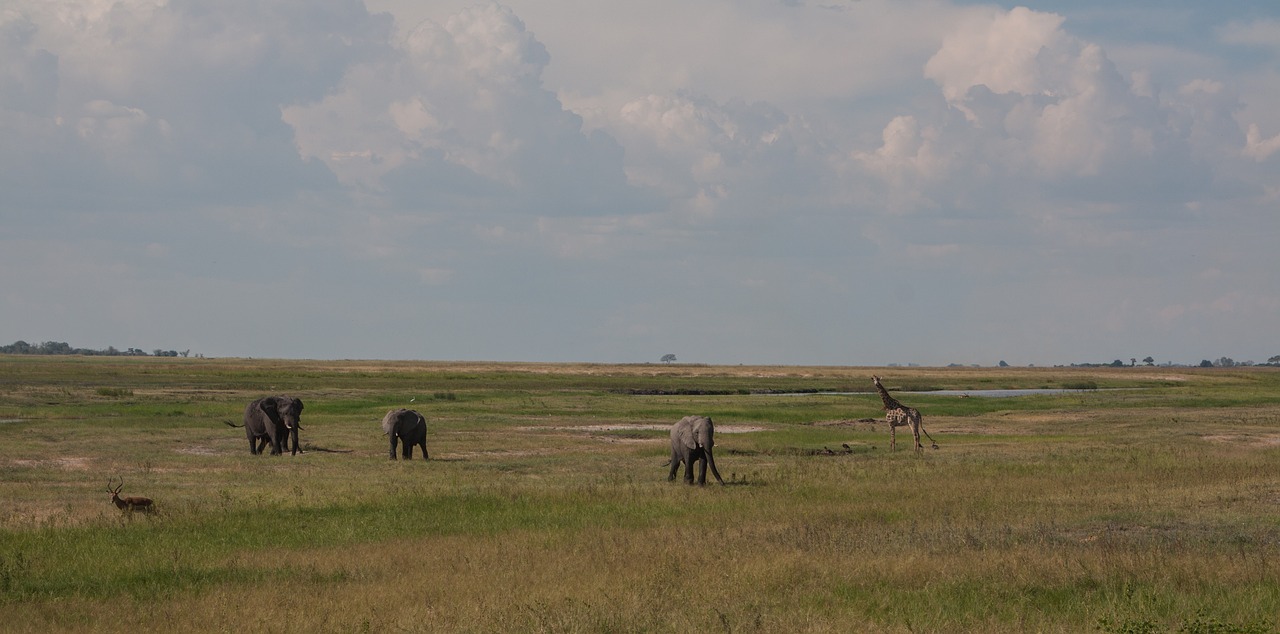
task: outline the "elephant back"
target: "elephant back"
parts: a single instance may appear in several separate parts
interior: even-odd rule
[[[701,429],[712,426],[711,419],[705,416],[691,415],[683,418],[673,426],[671,436],[673,444],[686,447],[694,450],[698,445],[698,434]]]
[[[397,429],[397,423],[404,418],[408,422],[406,427],[401,427],[400,431],[403,433],[408,429],[419,424],[425,424],[424,416],[413,410],[401,408],[389,411],[384,418],[381,425],[384,433],[389,434]]]

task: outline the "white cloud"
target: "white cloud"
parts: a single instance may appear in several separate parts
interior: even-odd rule
[[[0,144],[0,165],[21,164],[25,167],[0,173],[0,185],[16,198],[47,209],[175,209],[197,199],[204,204],[293,196],[299,189],[327,187],[328,175],[300,161],[278,112],[281,104],[321,96],[349,63],[375,54],[389,33],[391,21],[368,15],[359,0],[325,0],[306,3],[219,3],[205,7],[169,2],[25,2],[0,17],[0,134],[17,142]]]
[[[475,196],[502,205],[548,214],[612,212],[612,204],[626,205],[629,197],[621,167],[621,149],[608,138],[583,132],[581,119],[563,108],[555,96],[541,85],[541,74],[549,59],[547,52],[512,11],[493,3],[466,8],[441,23],[423,22],[408,34],[402,50],[375,61],[352,67],[329,95],[317,102],[285,107],[282,116],[293,127],[301,155],[323,161],[344,183],[388,195],[406,204],[429,207],[443,203],[450,196]]]
[[[988,206],[993,200],[974,186],[999,187],[1016,196],[1030,189],[1047,189],[1071,200],[1120,201],[1155,198],[1184,203],[1204,195],[1214,176],[1209,166],[1233,145],[1232,96],[1220,83],[1199,79],[1187,83],[1174,98],[1160,94],[1144,73],[1122,74],[1099,45],[1077,39],[1063,30],[1063,17],[1019,8],[971,16],[957,25],[925,67],[925,74],[935,81],[949,104],[964,115],[963,120],[903,115],[885,126],[880,147],[856,156],[889,186],[891,201],[929,208],[948,198],[952,204]]]
[[[963,108],[968,91],[975,86],[984,86],[995,94],[1052,95],[1061,92],[1064,87],[1056,72],[1073,54],[1073,43],[1060,29],[1065,18],[1058,15],[1035,12],[1024,7],[1018,7],[1008,12],[996,11],[983,15],[974,15],[962,20],[943,40],[941,47],[925,65],[925,76],[937,82],[949,103]]]
[[[1259,162],[1264,161],[1277,151],[1280,151],[1280,134],[1267,138],[1263,138],[1261,132],[1256,124],[1251,124],[1248,129],[1246,139],[1246,145],[1244,151],[1245,155]]]

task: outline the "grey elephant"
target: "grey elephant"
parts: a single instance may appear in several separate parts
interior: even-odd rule
[[[389,411],[385,416],[382,422],[382,428],[385,435],[389,436],[390,442],[390,459],[395,460],[398,441],[403,441],[403,448],[402,452],[404,459],[408,460],[412,459],[413,448],[416,444],[421,447],[424,461],[429,459],[426,443],[426,425],[425,418],[415,410],[401,408]]]
[[[292,440],[292,456],[299,452],[298,433],[300,426],[300,415],[303,408],[301,399],[285,396],[270,396],[255,400],[247,405],[244,414],[244,424],[238,426],[228,422],[226,424],[233,427],[244,427],[251,453],[257,455],[262,453],[268,442],[272,445],[271,455],[283,455],[282,443],[287,448]]]
[[[681,461],[685,464],[685,482],[691,485],[694,481],[693,473],[695,461],[699,463],[699,470],[697,484],[705,486],[707,467],[709,466],[716,480],[723,486],[724,482],[716,467],[713,454],[714,438],[714,427],[711,418],[704,416],[686,416],[676,423],[671,430],[671,443],[672,451],[668,481],[675,480]]]

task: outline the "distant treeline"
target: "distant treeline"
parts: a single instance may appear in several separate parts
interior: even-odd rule
[[[111,346],[105,349],[98,350],[83,348],[74,348],[67,343],[50,341],[34,344],[19,340],[10,345],[0,346],[0,354],[64,355],[111,356],[133,356],[188,357],[190,350],[182,351],[156,349],[150,353],[144,350],[135,348],[129,348],[123,351]]]

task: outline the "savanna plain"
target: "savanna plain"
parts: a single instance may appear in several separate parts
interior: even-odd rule
[[[1275,632],[1280,610],[1280,368],[901,368],[547,364],[0,356],[0,631],[11,632],[1148,632]],[[727,484],[701,487],[667,481],[668,428],[687,414],[709,415],[716,423],[715,461]],[[274,393],[303,399],[300,455],[251,455],[239,423],[247,402]],[[430,460],[392,461],[378,421],[396,406],[417,409],[427,418]],[[916,453],[904,428],[893,452],[872,373],[904,404],[918,408],[938,448]],[[110,503],[106,486],[113,477],[128,494],[155,499],[154,513],[123,513]],[[1073,388],[1070,392],[990,398],[986,389]]]

